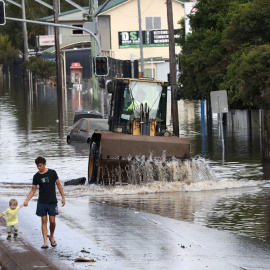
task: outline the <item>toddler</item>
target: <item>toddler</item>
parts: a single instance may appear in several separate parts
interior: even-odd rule
[[[18,234],[18,219],[17,212],[20,208],[24,206],[23,204],[18,206],[18,201],[15,199],[11,199],[9,202],[9,208],[5,210],[1,215],[0,213],[0,217],[2,217],[5,215],[7,215],[6,223],[8,235],[7,238],[9,240],[11,239],[12,227],[14,230],[14,238],[17,238]]]

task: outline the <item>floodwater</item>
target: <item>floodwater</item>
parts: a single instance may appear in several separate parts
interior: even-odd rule
[[[222,145],[221,136],[217,120],[214,116],[211,129],[205,124],[203,130],[201,126],[200,102],[179,101],[179,116],[181,137],[191,137],[193,162],[192,177],[190,181],[183,182],[172,179],[164,179],[141,185],[133,185],[106,187],[86,184],[82,186],[64,186],[67,198],[73,198],[79,197],[87,203],[93,202],[151,213],[181,221],[185,221],[211,228],[233,232],[237,234],[270,242],[270,183],[265,175],[261,160],[260,129],[255,127],[252,131],[245,129],[227,127],[224,131],[224,149]],[[105,94],[101,95],[106,100],[97,103],[93,101],[93,94],[88,82],[84,83],[82,91],[69,88],[65,91],[64,102],[64,131],[62,137],[58,125],[57,97],[56,90],[49,85],[38,84],[35,90],[23,86],[22,82],[4,77],[0,85],[0,168],[1,172],[0,185],[0,192],[1,196],[17,197],[23,201],[30,189],[33,175],[37,170],[33,160],[40,155],[46,157],[48,167],[56,170],[62,183],[68,180],[81,177],[87,177],[88,157],[89,150],[87,144],[67,144],[65,135],[68,127],[72,124],[75,110],[80,109],[98,109],[106,115],[108,111],[108,104]],[[0,206],[6,210],[6,206]]]

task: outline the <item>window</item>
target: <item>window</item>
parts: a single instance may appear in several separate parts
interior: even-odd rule
[[[74,126],[76,127],[74,127],[72,132],[78,132],[80,130],[82,123],[82,121],[80,121]]]
[[[105,27],[106,25],[106,18],[104,17],[100,17],[99,20],[100,26],[101,26]]]
[[[72,32],[73,35],[82,35],[83,34],[83,30],[75,29],[73,29]],[[83,25],[79,24],[81,25],[71,25],[75,27],[79,27],[83,28]]]
[[[87,120],[83,120],[82,123],[81,128],[80,126],[80,131],[82,131],[87,132],[88,130],[88,121]]]
[[[149,68],[150,69],[145,68],[144,71],[144,77],[152,78],[155,79],[155,69]]]
[[[161,29],[161,17],[147,17],[145,18],[146,28],[145,26],[146,30],[157,30]]]

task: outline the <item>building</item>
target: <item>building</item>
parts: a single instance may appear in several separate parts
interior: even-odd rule
[[[138,0],[111,0],[104,8],[100,6],[97,11],[98,12],[97,19],[98,36],[102,50],[102,54],[121,60],[135,59],[140,60],[141,56],[140,49],[138,14]],[[167,80],[167,73],[169,73],[169,45],[166,0],[144,0],[140,2],[141,25],[143,44],[144,76],[147,76],[162,80]],[[90,39],[89,34],[79,30],[63,28],[59,30],[62,37],[62,43],[61,47],[69,47],[83,46],[88,43]],[[59,23],[82,27],[86,27],[87,20],[82,11],[78,9],[59,14]],[[175,36],[179,35],[176,30],[180,28],[178,21],[185,16],[184,5],[186,1],[172,0],[173,12],[173,19],[175,32]],[[53,27],[48,26],[48,35],[53,35],[54,31]],[[180,46],[176,42],[176,55],[181,51]],[[47,21],[53,21],[53,16],[41,19]]]
[[[64,28],[59,28],[60,42],[60,46],[62,49],[66,49],[91,47],[90,43],[91,39],[89,34],[81,30],[76,29]],[[74,9],[69,11],[60,13],[58,18],[59,24],[68,25],[83,28],[85,28],[85,25],[88,21],[86,17],[80,9]],[[54,26],[47,26],[47,35],[38,37],[39,43],[39,49],[51,47],[54,42]],[[40,21],[50,22],[53,23],[54,21],[54,16],[52,15],[47,17],[41,18]],[[52,48],[47,51],[50,52],[54,52],[54,48]],[[43,43],[42,38],[46,41]],[[48,42],[52,41],[52,43]]]
[[[129,59],[132,57],[135,59],[141,59],[140,48],[138,14],[138,0],[113,0],[98,14],[98,34],[103,53],[117,59]],[[166,1],[162,0],[144,0],[140,2],[141,24],[143,42],[144,76],[153,77],[162,80],[167,80],[167,73],[169,73],[169,45]],[[185,16],[184,7],[184,3],[187,1],[172,0],[173,12],[173,19],[175,32],[175,36],[179,35],[176,30],[180,27],[178,23],[181,18]],[[176,44],[176,55],[181,51],[180,46]]]

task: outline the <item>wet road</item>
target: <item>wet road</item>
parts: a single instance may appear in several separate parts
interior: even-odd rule
[[[57,220],[56,238],[58,245],[56,249],[41,250],[42,240],[40,229],[40,219],[34,215],[36,203],[33,199],[29,207],[19,210],[19,222],[21,235],[41,252],[50,258],[62,269],[227,269],[269,269],[270,217],[269,181],[265,181],[264,168],[261,161],[259,128],[249,131],[245,129],[227,127],[224,131],[225,135],[225,149],[221,149],[220,136],[217,122],[213,120],[213,126],[204,133],[201,126],[199,103],[179,101],[180,126],[181,136],[191,137],[193,158],[197,155],[208,158],[207,162],[211,170],[204,171],[199,165],[190,184],[164,179],[160,182],[149,183],[145,186],[89,187],[89,185],[65,188],[67,203]],[[47,159],[47,167],[57,170],[61,182],[80,177],[87,177],[87,170],[89,149],[87,145],[67,145],[65,136],[67,128],[72,124],[75,109],[99,109],[106,112],[106,106],[93,107],[91,90],[85,86],[82,92],[67,88],[64,105],[64,136],[59,136],[57,120],[57,106],[56,89],[39,85],[38,89],[32,92],[22,86],[21,81],[11,80],[10,86],[4,82],[0,88],[0,168],[2,175],[0,179],[0,211],[6,210],[11,196],[23,202],[31,187],[32,176],[37,170],[33,160],[39,155],[44,155]],[[81,256],[94,258],[96,263],[75,263],[74,259]],[[90,251],[90,254],[80,252],[83,248]],[[4,241],[6,236],[0,235]],[[213,181],[210,176],[215,175]]]
[[[67,198],[67,205],[60,209],[60,214],[57,218],[57,227],[55,237],[58,245],[55,249],[41,250],[42,240],[40,229],[40,218],[35,215],[36,202],[34,198],[27,207],[22,208],[18,213],[20,236],[24,238],[46,256],[61,269],[176,269],[222,269],[226,270],[241,269],[269,269],[270,261],[270,244],[263,241],[205,227],[199,225],[163,217],[139,211],[108,205],[104,202],[94,202],[91,197]],[[77,257],[92,258],[97,262],[73,262]],[[1,197],[0,204],[4,205],[8,203],[9,198]],[[90,251],[90,253],[84,253],[80,250]],[[23,201],[23,197],[18,199]]]

